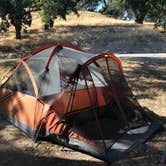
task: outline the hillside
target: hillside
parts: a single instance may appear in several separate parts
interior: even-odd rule
[[[23,35],[23,39],[20,41],[14,39],[14,29],[15,28],[11,27],[9,32],[5,34],[0,34],[0,57],[13,55],[19,57],[24,55],[34,49],[40,46],[51,43],[55,43],[59,42],[68,43],[75,45],[87,51],[94,52],[94,53],[103,52],[107,51],[115,53],[156,53],[166,52],[166,36],[153,29],[153,24],[149,23],[145,23],[144,25],[138,25],[133,22],[129,21],[116,20],[102,15],[97,13],[89,12],[80,12],[80,16],[78,17],[74,14],[67,16],[67,21],[58,18],[55,22],[54,28],[46,32],[43,31],[41,22],[38,13],[33,13],[33,21],[32,26],[28,29],[28,33]]]

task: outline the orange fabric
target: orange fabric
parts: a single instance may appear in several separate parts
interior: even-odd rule
[[[96,148],[101,150],[104,151],[107,149],[103,148],[105,147],[98,144],[93,143],[95,142],[88,140],[90,139],[86,139],[86,138],[79,135],[72,131],[70,131],[69,134],[69,138],[71,138],[79,140],[83,142],[92,146],[96,147]]]
[[[60,44],[56,43],[54,44],[50,44],[40,47],[35,50],[34,50],[29,54],[22,58],[24,60],[25,60],[29,58],[42,51],[51,47],[55,47],[60,46],[66,47],[77,50],[83,52],[84,52],[84,51],[74,46],[63,43]]]
[[[51,113],[49,114],[48,112],[48,115],[46,119],[46,122],[45,127],[46,131],[52,134],[59,135],[61,135],[65,129],[66,127],[66,125],[62,123],[60,123],[59,119],[56,115],[55,111],[50,110]],[[101,145],[96,144],[88,139],[85,139],[87,138],[81,136],[70,130],[68,132],[68,137],[71,138],[76,139],[91,145],[94,146],[99,149],[103,151],[105,150],[104,147],[100,146]]]
[[[63,130],[64,130],[66,126],[64,124],[60,123],[59,119],[56,115],[55,111],[49,111],[52,113],[48,113],[48,115],[46,117],[46,121],[45,128],[47,132],[54,134],[61,134]]]
[[[103,106],[107,104],[110,100],[112,96],[110,92],[107,87],[98,87],[94,88],[89,88],[89,93],[88,95],[87,89],[76,90],[75,95],[73,103],[72,111],[78,111],[82,109],[90,108],[94,106]],[[57,98],[53,106],[53,109],[55,109],[57,113],[60,117],[63,117],[66,113],[70,111],[69,109],[69,105],[68,105],[70,98],[71,92],[69,91],[65,91],[67,92],[62,92]],[[97,91],[97,99],[98,103],[96,103],[96,95],[95,97],[96,92],[94,91]],[[91,96],[92,102],[92,104],[90,98]],[[90,97],[89,96],[90,93]]]
[[[10,116],[14,118],[27,125],[35,131],[41,119],[44,115],[43,109],[44,107],[44,105],[35,98],[35,97],[20,93],[21,92],[13,92],[10,90],[3,88],[4,89],[0,89],[0,104],[1,102],[0,112],[3,111],[4,111]],[[35,122],[35,126],[34,124]]]
[[[87,66],[94,62],[96,60],[102,58],[111,58],[112,59],[118,64],[121,71],[123,74],[123,69],[122,64],[118,57],[117,57],[113,54],[107,53],[109,54],[101,54],[97,55],[94,57],[90,59],[86,62],[82,65],[84,66]]]

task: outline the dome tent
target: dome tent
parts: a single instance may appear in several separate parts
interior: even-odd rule
[[[21,59],[10,77],[0,88],[0,110],[15,126],[19,128],[36,141],[43,139],[50,140],[54,142],[91,155],[104,161],[110,163],[117,160],[137,145],[146,141],[160,126],[158,119],[152,117],[141,107],[133,95],[125,79],[121,63],[119,59],[112,54],[102,54],[98,55],[86,53],[78,48],[64,44],[52,44],[37,49]]]

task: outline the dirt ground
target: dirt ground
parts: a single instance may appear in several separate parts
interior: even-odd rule
[[[20,165],[29,166],[29,165],[36,166],[40,166],[45,165],[49,166],[58,165],[58,166],[71,165],[75,166],[80,165],[86,165],[91,166],[104,165],[106,164],[94,158],[89,156],[60,146],[45,142],[41,142],[35,143],[25,135],[17,129],[4,120],[4,118],[0,116],[0,166],[22,166]],[[141,105],[146,107],[157,114],[163,117],[163,121],[166,125],[166,115],[165,111],[166,105],[166,97],[165,93],[166,89],[166,59],[156,58],[121,58],[124,68],[124,72],[128,80],[129,84]],[[139,166],[160,166],[160,162],[163,148],[166,143],[166,130],[162,129],[156,134],[145,144],[138,147],[131,152],[121,160],[116,162],[111,165],[113,166],[130,166],[134,165]]]
[[[68,17],[68,22],[59,19],[55,25],[57,27],[45,33],[39,26],[40,22],[37,14],[33,14],[36,19],[28,33],[23,35],[23,40],[19,41],[15,41],[13,30],[7,34],[1,35],[0,42],[0,58],[20,57],[39,46],[51,43],[60,42],[71,43],[87,51],[94,52],[103,52],[108,51],[122,53],[140,52],[145,53],[166,52],[166,38],[153,29],[151,24],[139,25],[133,23],[114,20],[101,15],[92,14],[88,12],[81,14],[76,20],[71,19],[77,17],[72,15]],[[165,127],[158,132],[145,144],[139,146],[122,159],[110,165],[113,166],[160,166],[160,162],[163,148],[166,144],[166,58],[121,58],[124,69],[124,73],[131,88],[142,106],[146,107],[158,115],[161,116]],[[0,166],[52,166],[63,166],[67,165],[80,166],[105,166],[105,163],[92,157],[57,145],[42,141],[37,143],[35,143],[23,133],[19,130],[11,125],[0,115]],[[0,81],[10,70],[13,63],[0,63]],[[86,21],[91,18],[96,21]]]

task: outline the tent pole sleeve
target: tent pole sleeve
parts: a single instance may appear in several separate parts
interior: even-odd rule
[[[21,61],[19,61],[15,66],[13,70],[11,75],[8,77],[8,79],[3,82],[0,86],[0,87],[4,87],[2,86],[11,78],[13,74],[19,67],[21,63]],[[0,82],[2,82],[4,77],[2,77],[2,80],[1,78]],[[10,71],[6,74],[7,76],[9,72],[10,74],[11,69]]]
[[[51,62],[52,58],[53,57],[55,52],[58,45],[56,45],[54,49],[52,51],[47,63],[45,67],[46,71],[49,71],[49,66]]]
[[[32,73],[27,64],[23,59],[22,62],[22,63],[26,70],[28,75],[29,76],[32,83],[33,88],[34,88],[35,95],[38,99],[38,91],[35,79],[34,78]]]
[[[47,63],[45,67],[46,71],[49,71],[49,66],[54,55],[57,50],[58,52],[58,48],[61,47],[61,49],[63,45],[62,44],[59,44],[55,45],[55,46],[51,53]]]

